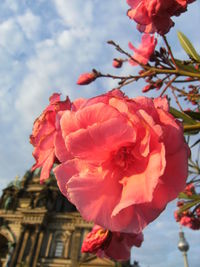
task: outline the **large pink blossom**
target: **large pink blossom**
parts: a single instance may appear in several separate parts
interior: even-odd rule
[[[188,170],[188,147],[184,140],[182,127],[169,112],[166,98],[151,99],[146,97],[140,97],[133,99],[126,97],[120,90],[114,90],[103,95],[80,102],[76,110],[68,110],[64,112],[60,121],[62,136],[65,142],[65,150],[73,156],[71,160],[61,160],[61,164],[54,169],[58,184],[62,193],[75,205],[84,218],[114,232],[135,233],[140,233],[144,227],[156,218],[165,208],[168,202],[176,198],[178,193],[184,189]]]
[[[103,228],[101,226],[95,225],[92,230],[86,237],[83,242],[82,247],[82,252],[87,252],[95,254],[100,257],[106,257],[111,258],[117,260],[126,260],[130,259],[130,250],[132,246],[140,247],[143,241],[143,235],[142,233],[136,234],[131,234],[115,232],[110,232],[110,231]]]
[[[174,24],[171,18],[173,16],[178,16],[187,10],[187,5],[195,1],[196,0],[127,0],[128,5],[132,8],[127,11],[129,18],[134,20],[137,24],[138,29],[142,32],[151,33],[157,32],[163,35],[167,33]]]
[[[138,48],[135,48],[131,42],[129,42],[129,48],[134,51],[133,58],[137,61],[132,60],[128,61],[133,65],[137,65],[139,63],[146,65],[148,62],[150,57],[153,53],[155,49],[155,47],[157,43],[157,39],[154,38],[156,37],[149,35],[151,34],[143,34],[142,38],[141,43]]]
[[[54,93],[50,98],[50,103],[40,116],[35,120],[32,133],[30,137],[30,142],[34,147],[33,155],[36,161],[31,170],[41,167],[41,172],[40,181],[42,182],[48,178],[51,169],[56,159],[55,152],[56,152],[55,143],[60,142],[64,147],[64,143],[61,137],[61,133],[59,130],[59,123],[55,123],[57,122],[58,113],[64,110],[67,110],[71,108],[71,103],[68,96],[65,101],[60,101],[60,94]],[[59,145],[58,147],[60,148],[57,154],[57,158],[60,157],[66,159],[66,149],[63,151]]]

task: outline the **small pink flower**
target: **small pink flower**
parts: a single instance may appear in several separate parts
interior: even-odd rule
[[[190,228],[192,228],[193,224],[192,221],[193,221],[192,217],[187,216],[183,216],[180,220],[180,224],[184,226],[186,226]]]
[[[95,225],[90,233],[88,234],[83,242],[82,248],[82,252],[87,252],[95,254],[100,257],[106,257],[111,258],[117,260],[126,260],[130,259],[130,250],[132,246],[140,247],[142,243],[143,239],[143,237],[142,233],[136,234],[132,234],[113,232],[106,230],[100,226],[96,225]]]
[[[148,63],[150,56],[154,53],[155,47],[157,43],[157,39],[149,34],[143,34],[141,43],[138,48],[135,48],[131,42],[129,42],[129,48],[134,51],[133,57],[136,61],[132,60],[128,61],[133,65],[137,65],[139,63],[146,65]]]
[[[138,29],[142,32],[151,33],[157,32],[162,35],[167,33],[174,24],[171,18],[173,16],[178,16],[187,10],[187,5],[195,1],[196,0],[127,0],[128,5],[132,8],[128,10],[128,15],[130,19],[134,20],[137,24]]]
[[[165,208],[168,202],[176,198],[178,193],[184,189],[188,171],[188,147],[184,139],[182,126],[169,112],[167,98],[157,98],[153,100],[146,97],[140,97],[133,99],[126,97],[121,91],[116,89],[105,94],[83,101],[78,105],[78,109],[63,112],[60,122],[61,131],[64,142],[63,148],[73,157],[69,160],[64,158],[54,170],[60,190],[77,208],[85,219],[93,222],[113,232],[119,232],[135,234],[141,233],[143,228],[152,221],[156,219]]]
[[[177,203],[177,207],[181,208],[182,206],[183,208],[184,202],[185,201],[178,201]]]
[[[198,212],[199,214],[198,208],[194,211],[192,211],[188,210],[181,213],[179,212],[181,211],[175,211],[174,218],[175,216],[176,221],[180,223],[180,224],[193,230],[199,230],[200,228],[200,220]],[[187,205],[187,201],[185,204]]]
[[[177,209],[175,212],[174,210],[174,217],[177,223],[178,222],[179,222],[181,217]]]
[[[95,225],[90,233],[88,233],[82,244],[81,252],[97,253],[99,249],[102,249],[107,246],[110,242],[111,237],[111,233],[107,230],[99,226]]]
[[[191,196],[194,194],[195,194],[195,188],[193,183],[190,183],[186,185],[184,192],[186,195]]]
[[[89,73],[85,73],[80,75],[77,81],[77,84],[80,85],[87,85],[94,81],[97,77],[97,74],[93,72]]]
[[[30,137],[30,142],[34,147],[33,155],[36,161],[31,170],[42,167],[40,179],[41,183],[48,178],[51,169],[56,159],[55,152],[56,148],[55,147],[55,143],[58,139],[61,133],[57,131],[59,126],[56,126],[57,116],[60,111],[67,110],[71,108],[71,103],[68,96],[65,101],[60,101],[60,94],[54,93],[50,98],[50,104],[43,112],[35,121],[34,123],[32,135]],[[62,152],[65,154],[67,151]],[[61,140],[59,141],[64,143],[65,143]],[[61,152],[58,153],[61,154]]]
[[[198,216],[200,220],[200,205],[196,210],[197,218]]]

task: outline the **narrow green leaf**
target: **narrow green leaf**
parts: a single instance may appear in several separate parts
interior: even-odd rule
[[[179,213],[181,213],[185,211],[186,211],[194,206],[195,206],[200,203],[200,200],[194,200],[196,201],[191,201],[186,203],[184,206],[179,209]]]
[[[179,41],[182,47],[189,56],[191,58],[198,62],[200,62],[200,56],[196,51],[192,44],[189,40],[182,32],[178,31],[178,33],[177,33]]]
[[[196,121],[188,115],[186,113],[179,111],[176,109],[172,107],[170,107],[170,112],[174,117],[182,119],[184,123],[186,123],[190,125],[192,124],[192,125],[196,124]]]
[[[191,200],[200,201],[200,195],[198,194],[193,194],[190,196],[183,192],[181,192],[180,194],[179,192],[178,198],[180,199],[184,199]]]
[[[178,198],[181,199],[189,199],[188,195],[182,192],[180,194],[179,192]]]
[[[180,70],[187,71],[185,72],[190,72],[195,74],[199,74],[200,72],[199,70],[195,69],[195,67],[191,64],[185,64],[184,61],[178,60],[179,59],[174,59],[176,64]]]
[[[200,121],[200,112],[190,111],[186,111],[184,112],[192,118],[196,120]]]

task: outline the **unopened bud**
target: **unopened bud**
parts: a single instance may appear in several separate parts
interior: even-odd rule
[[[149,84],[145,86],[142,90],[143,93],[148,92],[150,90],[155,88],[153,84]]]
[[[162,87],[163,83],[164,82],[160,79],[158,79],[155,83],[156,88],[159,89]]]
[[[123,64],[123,60],[115,58],[114,57],[112,64],[113,67],[117,68],[121,68],[122,64]]]
[[[179,208],[183,206],[184,204],[184,202],[183,201],[179,201],[178,200],[177,205]]]
[[[137,73],[140,75],[141,75],[146,72],[145,71],[145,70],[141,70]]]
[[[90,73],[84,73],[80,75],[77,81],[77,84],[80,85],[85,85],[89,84],[94,81],[97,77],[97,73],[92,72]]]

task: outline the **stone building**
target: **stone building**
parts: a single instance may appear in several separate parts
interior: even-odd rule
[[[64,198],[59,191],[53,176],[50,176],[49,180],[44,184],[40,186],[39,179],[39,171],[37,170],[32,173],[28,171],[21,181],[17,179],[4,189],[0,202],[0,267],[34,267],[38,266],[45,267],[74,267],[78,266],[82,267],[87,266],[99,267],[108,266],[120,266],[122,265],[108,259],[99,259],[93,255],[81,253],[81,243],[85,235],[90,231],[92,224],[85,222],[81,217],[74,206]]]

